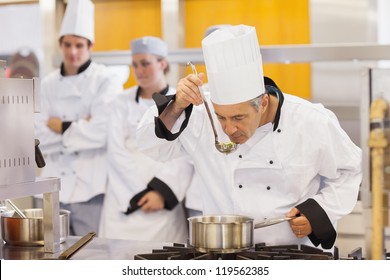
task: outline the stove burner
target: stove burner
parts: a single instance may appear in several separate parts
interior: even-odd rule
[[[321,249],[305,245],[298,245],[294,244],[290,245],[266,246],[265,243],[259,243],[255,244],[254,248],[240,252],[234,253],[216,253],[212,252],[206,253],[197,252],[193,247],[178,243],[173,243],[173,246],[165,246],[161,249],[155,249],[149,254],[139,254],[134,256],[134,260],[293,260],[334,260],[339,259],[338,249],[336,246],[333,254],[329,252],[325,252]],[[359,248],[350,253],[347,259],[363,259],[361,255],[362,250]]]

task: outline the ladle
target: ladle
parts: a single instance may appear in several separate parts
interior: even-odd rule
[[[238,144],[231,142],[219,142],[217,133],[213,119],[211,114],[210,109],[205,97],[204,92],[202,87],[198,87],[206,109],[213,131],[215,140],[215,146],[218,151],[222,153],[227,154],[234,152],[238,147]],[[186,64],[187,67],[190,66],[194,75],[198,76],[197,71],[194,64],[190,61]]]
[[[6,199],[6,201],[9,205],[10,203],[10,205],[21,218],[25,219],[27,218],[25,214],[10,200],[8,199]]]

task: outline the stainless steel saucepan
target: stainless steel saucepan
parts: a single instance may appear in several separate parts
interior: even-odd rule
[[[209,216],[197,216],[188,218],[189,224],[189,242],[197,251],[204,252],[227,253],[233,253],[245,250],[251,248],[253,245],[253,233],[254,229],[270,226],[296,218],[294,217],[279,217],[265,220],[259,223],[253,224],[254,219],[249,217],[237,215],[211,215]]]
[[[25,217],[23,218],[13,210],[5,212],[1,216],[1,234],[2,238],[7,244],[15,246],[43,246],[44,242],[43,209],[39,208],[32,209],[25,209],[21,211]],[[64,209],[60,209],[59,217],[60,225],[60,241],[61,243],[65,241],[69,235],[69,227],[70,211]]]

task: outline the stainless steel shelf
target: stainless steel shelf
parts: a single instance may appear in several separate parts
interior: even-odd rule
[[[60,251],[60,239],[59,204],[60,179],[52,177],[45,178],[41,177],[37,177],[35,181],[16,184],[2,185],[0,187],[0,200],[16,198],[43,194],[43,213],[44,235],[44,251],[48,253],[54,253]]]
[[[60,178],[45,178],[37,177],[36,181],[32,182],[19,183],[19,184],[4,185],[0,186],[0,200],[17,198],[36,195],[38,194],[45,193],[55,192],[60,190]]]
[[[383,60],[390,60],[390,45],[386,44],[373,44],[364,43],[360,44],[344,44],[288,45],[261,46],[261,51],[264,63],[302,63],[328,61],[357,61],[366,60],[370,61]],[[127,65],[131,64],[131,50],[122,51],[93,52],[92,57],[96,62],[108,65]],[[168,61],[173,64],[184,64],[189,60],[195,63],[203,63],[204,61],[201,48],[188,48],[169,51],[168,57]]]

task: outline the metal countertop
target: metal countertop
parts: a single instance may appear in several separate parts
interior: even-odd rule
[[[86,245],[74,254],[71,258],[71,260],[134,260],[134,255],[139,254],[151,253],[153,249],[160,249],[166,245],[172,245],[172,243],[124,240],[99,238],[94,238]],[[6,260],[22,260],[53,259],[57,259],[62,252],[71,246],[81,238],[77,236],[69,236],[65,242],[60,245],[60,251],[53,254],[44,252],[44,247],[42,246],[30,247],[12,246],[6,245],[1,239],[0,258]]]

